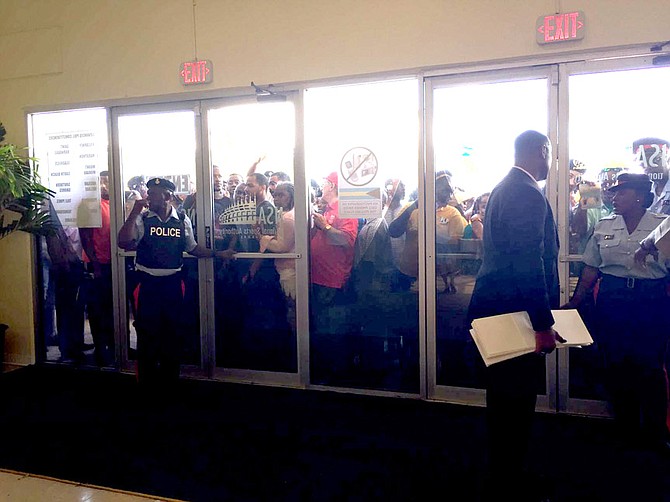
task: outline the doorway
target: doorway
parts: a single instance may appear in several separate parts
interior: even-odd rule
[[[441,196],[437,179],[448,171],[453,197],[446,205],[460,206],[467,220],[482,210],[486,195],[513,163],[513,138],[526,128],[546,133],[559,148],[545,190],[557,218],[561,242],[560,267],[563,301],[567,301],[575,286],[584,238],[571,227],[574,199],[582,184],[602,185],[602,170],[636,170],[631,141],[643,136],[670,137],[663,120],[669,109],[660,97],[670,81],[669,68],[653,67],[649,58],[627,58],[498,71],[303,88],[274,101],[260,102],[253,96],[186,102],[31,114],[31,139],[36,157],[46,160],[49,186],[59,188],[57,213],[77,224],[79,202],[66,201],[67,188],[94,195],[84,205],[89,216],[100,206],[101,172],[109,171],[110,245],[116,250],[116,232],[149,176],[168,177],[177,185],[175,207],[189,212],[198,241],[224,251],[237,235],[232,259],[186,259],[183,372],[201,378],[344,389],[357,392],[405,394],[481,406],[484,401],[483,368],[464,321],[479,264],[480,240],[468,223],[458,239],[446,242],[439,229]],[[548,359],[544,371],[536,376],[540,409],[597,415],[608,415],[597,349],[560,350]],[[314,214],[324,214],[323,188],[336,189],[347,218],[357,222],[349,275],[330,301],[318,303],[311,258],[314,253]],[[277,236],[279,213],[263,214],[269,233],[255,237],[253,224],[232,217],[236,188],[253,172],[265,176],[270,202],[277,209],[272,192],[283,182],[293,185],[293,201],[281,213],[293,211],[293,236],[287,247],[259,246]],[[111,258],[112,287],[92,290],[111,294],[115,343],[105,345],[110,357],[101,365],[133,370],[136,344],[133,322],[133,253],[116,253]],[[77,141],[77,148],[91,148],[91,162],[82,164],[80,178],[62,181],[68,171],[56,165],[56,155],[64,156],[60,135],[83,133],[96,140]],[[43,332],[46,361],[70,363],[46,329],[69,318],[44,282]],[[86,295],[77,293],[76,334],[83,324],[84,364],[96,364],[92,337]],[[389,231],[397,217],[407,210],[416,211],[415,225]],[[242,206],[255,199],[254,216],[260,199],[253,189],[239,191]],[[258,269],[263,271],[256,281],[272,283],[269,289],[249,281]],[[390,245],[391,254],[378,253],[377,238]],[[90,276],[80,250],[82,284]],[[42,259],[46,272],[52,272],[53,263]],[[225,208],[219,191],[231,201]],[[102,228],[97,220],[83,224]]]
[[[556,67],[546,67],[523,71],[509,71],[426,79],[426,86],[426,189],[425,193],[428,365],[428,395],[438,399],[476,404],[484,404],[484,366],[469,332],[467,312],[476,277],[481,261],[481,227],[476,227],[475,220],[483,221],[488,194],[514,164],[513,147],[515,138],[525,130],[533,129],[549,136],[555,144],[556,138],[555,114],[557,93],[552,83],[556,81]],[[555,399],[555,360],[547,357],[545,369],[536,375],[539,408],[553,409]],[[555,207],[556,169],[555,164],[544,189]]]

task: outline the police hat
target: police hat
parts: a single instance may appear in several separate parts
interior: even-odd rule
[[[647,174],[642,174],[622,173],[617,177],[616,184],[608,189],[611,192],[615,192],[622,189],[632,189],[643,192],[651,192],[652,183]]]
[[[163,188],[168,190],[174,193],[175,187],[176,188],[174,184],[170,181],[166,179],[157,177],[150,179],[147,183],[147,189],[156,188]]]

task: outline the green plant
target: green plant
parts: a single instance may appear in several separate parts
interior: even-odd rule
[[[40,183],[40,179],[37,170],[37,160],[20,154],[18,148],[12,144],[0,145],[0,240],[15,231],[20,230],[37,234],[45,234],[51,229],[49,213],[45,203],[54,193]],[[0,142],[4,137],[5,131],[0,122]]]

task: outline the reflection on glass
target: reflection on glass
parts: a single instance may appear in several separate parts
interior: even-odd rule
[[[307,176],[311,179],[312,225],[310,232],[311,285],[310,298],[310,374],[312,383],[327,385],[412,392],[419,392],[418,325],[418,226],[393,234],[389,228],[408,206],[407,194],[416,191],[417,141],[417,82],[412,80],[350,86],[309,89],[305,102]]]
[[[500,83],[463,85],[439,88],[434,91],[434,107],[433,140],[435,156],[436,294],[436,352],[437,384],[473,388],[484,388],[484,366],[469,333],[467,313],[476,278],[481,262],[481,243],[488,199],[491,190],[507,173],[514,164],[513,147],[515,138],[522,132],[529,129],[547,131],[547,82],[544,78]],[[544,374],[537,374],[538,393],[545,393]],[[473,111],[472,103],[477,103],[477,110],[486,110],[486,120]]]

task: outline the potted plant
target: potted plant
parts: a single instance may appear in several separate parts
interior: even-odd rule
[[[37,160],[20,154],[20,149],[12,144],[4,144],[6,130],[0,122],[0,240],[18,230],[43,235],[49,232],[51,228],[48,209],[45,203],[54,193],[41,184],[37,171]],[[4,336],[8,325],[0,323],[0,371],[4,358]]]
[[[37,173],[37,163],[36,159],[21,155],[19,148],[12,144],[3,144],[6,131],[0,122],[0,240],[15,231],[21,230],[42,235],[50,230],[48,209],[44,204],[54,193],[40,183],[40,179]]]

